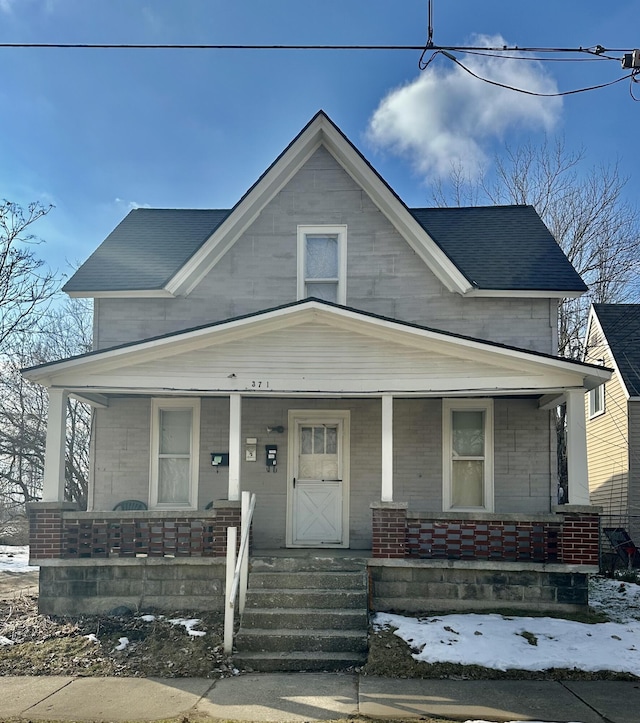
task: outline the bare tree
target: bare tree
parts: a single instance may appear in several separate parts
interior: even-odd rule
[[[48,402],[46,389],[23,378],[20,369],[85,352],[91,350],[91,318],[90,307],[85,300],[71,299],[59,308],[50,310],[28,334],[13,334],[5,347],[6,352],[0,360],[2,371],[0,375],[0,512],[4,507],[5,517],[13,510],[22,511],[26,502],[41,499]],[[85,507],[88,486],[89,446],[91,427],[91,415],[88,406],[71,398],[67,401],[67,423],[65,468],[66,484],[65,497]]]
[[[629,179],[622,175],[617,163],[584,168],[585,151],[569,151],[561,138],[551,142],[546,139],[540,144],[527,143],[516,148],[506,147],[504,154],[495,158],[495,173],[477,180],[469,177],[459,165],[453,168],[448,183],[437,182],[432,191],[434,202],[439,206],[494,204],[526,204],[534,207],[589,288],[589,292],[580,298],[564,300],[559,309],[558,350],[561,355],[573,358],[582,358],[585,327],[591,303],[611,303],[629,301],[637,296],[636,278],[640,262],[640,220],[637,209],[624,199],[624,191]]]
[[[28,331],[36,324],[45,302],[51,298],[56,290],[56,280],[54,275],[34,253],[30,245],[40,242],[29,228],[52,209],[37,202],[31,203],[25,209],[16,203],[5,200],[0,202],[0,352],[2,351],[11,335]]]
[[[495,173],[475,179],[466,174],[461,164],[453,167],[447,183],[437,182],[432,191],[433,201],[440,206],[450,206],[490,204],[526,204],[534,207],[589,288],[589,292],[577,299],[566,299],[560,303],[558,317],[558,353],[577,360],[582,358],[588,313],[591,303],[614,303],[634,300],[638,295],[637,276],[640,263],[640,220],[637,209],[625,200],[624,193],[629,179],[622,175],[617,163],[584,168],[585,151],[569,151],[561,138],[552,142],[545,140],[540,144],[527,143],[516,148],[506,147],[504,154],[495,158]],[[559,482],[566,502],[566,410],[564,406],[557,411],[558,470]]]

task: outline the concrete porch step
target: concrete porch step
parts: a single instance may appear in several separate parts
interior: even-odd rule
[[[250,572],[303,572],[307,573],[328,571],[337,572],[366,572],[368,556],[332,556],[316,550],[316,554],[307,554],[303,556],[281,556],[269,555],[252,557],[250,563]]]
[[[361,589],[365,581],[363,571],[345,571],[341,570],[329,571],[275,571],[261,572],[257,570],[251,570],[251,585],[252,589],[288,588],[300,590],[318,589],[337,590]]]
[[[313,672],[341,670],[362,665],[366,660],[366,654],[331,652],[316,652],[311,656],[307,653],[301,652],[283,652],[278,654],[268,653],[246,652],[238,653],[234,656],[234,660],[245,669],[263,672]]]
[[[285,628],[275,629],[245,628],[238,633],[236,640],[236,647],[244,652],[260,652],[274,654],[286,652],[306,651],[310,653],[323,652],[337,652],[364,653],[367,649],[367,630],[329,630],[315,629],[303,631]]]
[[[333,557],[322,554],[311,555],[305,551],[304,556],[255,558],[251,560],[246,602],[240,628],[235,640],[236,653],[234,657],[237,665],[256,671],[314,671],[342,669],[362,664],[366,659],[368,643],[368,600],[366,558]]]
[[[367,603],[367,594],[365,589],[357,590],[311,589],[290,589],[262,588],[254,589],[250,586],[247,592],[245,614],[249,608],[292,608],[297,610],[303,608],[344,609],[366,609]]]
[[[295,609],[289,608],[253,608],[249,614],[245,613],[242,622],[243,628],[289,629],[304,630],[318,629],[351,630],[367,630],[368,616],[366,609],[362,608],[329,610],[321,608]]]

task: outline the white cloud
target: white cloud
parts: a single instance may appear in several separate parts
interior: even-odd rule
[[[139,203],[135,201],[129,201],[120,198],[116,198],[115,203],[120,206],[124,205],[128,210],[133,210],[141,208],[151,208],[150,204],[146,203]]]
[[[543,98],[519,93],[491,85],[475,78],[441,54],[414,80],[390,92],[380,103],[369,122],[368,138],[376,147],[409,157],[418,172],[427,178],[448,176],[452,166],[460,164],[468,174],[475,176],[486,159],[489,142],[503,137],[511,129],[551,130],[558,120],[562,109],[562,98]],[[541,93],[558,92],[555,80],[545,73],[540,62],[511,60],[505,58],[459,54],[457,59],[476,74],[503,84]],[[502,37],[479,36],[473,39],[473,44],[487,47],[508,45]]]
[[[25,6],[28,0],[0,0],[0,12],[7,14],[10,14],[21,6]],[[44,4],[44,10],[46,13],[50,13],[54,11],[56,2],[55,0],[47,0]],[[32,6],[35,0],[29,0]],[[30,7],[28,12],[32,12],[32,8]],[[39,2],[40,6],[43,3]]]

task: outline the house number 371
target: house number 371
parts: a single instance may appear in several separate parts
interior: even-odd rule
[[[251,388],[256,389],[268,389],[270,386],[269,381],[257,380],[252,380],[251,383]]]

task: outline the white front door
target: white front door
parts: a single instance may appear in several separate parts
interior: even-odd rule
[[[292,546],[327,547],[348,547],[348,440],[349,412],[305,412],[292,410],[290,414],[289,457],[289,518],[287,543]]]

